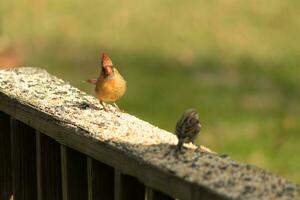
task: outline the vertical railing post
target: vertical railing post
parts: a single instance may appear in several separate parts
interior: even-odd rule
[[[12,187],[14,199],[19,200],[32,200],[37,199],[37,188],[36,165],[36,152],[35,131],[31,128],[17,120],[11,117],[11,155],[12,165],[11,163],[12,169]]]
[[[114,200],[114,172],[113,168],[109,166],[99,162],[89,157],[87,157],[87,168],[88,186],[89,200],[103,200],[101,199],[110,200]]]
[[[145,200],[174,200],[174,198],[170,197],[167,195],[153,189],[149,187],[146,187],[146,195]]]
[[[61,161],[61,167],[62,189],[62,199],[64,200],[68,200],[68,186],[67,169],[67,147],[63,145],[60,145]]]
[[[43,189],[42,184],[42,161],[41,142],[41,133],[37,131],[36,132],[36,159],[37,177],[37,198],[38,200],[42,200]]]
[[[87,177],[88,193],[88,200],[93,200],[93,182],[92,167],[92,158],[88,157],[87,158]]]
[[[115,168],[114,171],[114,200],[121,200],[121,189],[122,185],[121,176],[121,172],[120,170]]]
[[[11,197],[12,193],[12,182],[11,161],[11,153],[10,132],[10,116],[0,111],[0,163],[0,199],[7,200]]]
[[[115,169],[115,179],[114,177],[115,185],[115,200],[132,200],[130,199],[144,200],[145,198],[145,186],[141,183],[139,182],[137,178],[127,175],[121,173],[121,171],[117,169]]]
[[[77,200],[88,199],[87,173],[87,167],[86,156],[83,154],[75,150],[66,147],[62,145],[61,146],[61,162],[62,180],[63,200]]]
[[[60,149],[60,144],[51,138],[37,131],[36,132],[36,139],[37,161],[37,184],[38,200],[61,200],[62,198],[61,170]]]

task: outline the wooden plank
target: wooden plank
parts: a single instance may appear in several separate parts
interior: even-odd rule
[[[62,164],[65,166],[62,166],[62,180],[63,188],[63,200],[83,200],[88,199],[87,174],[87,167],[86,156],[83,154],[75,150],[65,147],[63,147],[62,150],[63,151],[62,156]]]
[[[20,122],[13,118],[11,118],[11,138],[12,172],[12,177],[13,181],[12,186],[13,191],[14,199],[19,200],[32,200],[37,199],[37,187],[36,164],[36,149],[35,134],[35,130]]]
[[[133,200],[131,199],[138,200],[144,200],[145,198],[145,186],[140,182],[139,182],[137,178],[127,175],[121,174],[121,200]]]
[[[78,129],[58,123],[58,121],[48,114],[35,109],[29,105],[22,104],[0,92],[0,109],[13,116],[19,120],[31,126],[56,140],[62,144],[77,150],[95,159],[115,168],[119,167],[123,173],[133,176],[138,177],[140,181],[149,186],[179,199],[192,200],[199,195],[212,197],[215,199],[228,199],[224,196],[216,193],[205,187],[183,180],[171,173],[164,171],[157,167],[145,163],[129,154],[122,152],[116,148],[104,142],[89,139],[90,138],[78,133]]]
[[[11,160],[11,156],[10,135],[10,116],[0,111],[0,163],[0,200],[7,200],[11,197],[12,193],[12,187]]]
[[[37,132],[36,136],[37,152],[37,156],[38,190],[38,200],[61,200],[62,198],[61,170],[60,157],[60,145],[56,141],[41,133]]]
[[[114,200],[114,169],[111,167],[90,158],[89,157],[87,161],[88,163],[88,177],[89,195],[89,199],[92,200],[103,200],[101,199],[110,200]]]
[[[145,200],[173,200],[175,199],[165,194],[153,189],[149,187],[146,187],[146,196]]]

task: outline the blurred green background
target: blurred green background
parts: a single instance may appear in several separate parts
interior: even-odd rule
[[[81,82],[88,78],[96,77],[100,71],[100,55],[103,51],[108,53],[119,70],[128,81],[128,93],[117,103],[126,111],[169,131],[173,131],[175,123],[185,109],[193,107],[199,109],[203,130],[197,142],[218,152],[228,154],[234,159],[260,166],[300,184],[300,90],[300,0],[290,0],[247,1],[239,0],[193,0],[189,1],[169,0],[95,1],[73,0],[5,0],[0,2],[0,48],[2,65],[21,65],[41,67],[87,92],[93,95],[93,88]]]

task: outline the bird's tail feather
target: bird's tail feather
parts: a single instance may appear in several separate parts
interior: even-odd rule
[[[89,79],[83,82],[94,84],[98,83],[97,82],[97,79]]]

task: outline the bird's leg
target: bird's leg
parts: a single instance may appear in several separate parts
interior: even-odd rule
[[[177,153],[181,152],[181,146],[177,146],[175,150],[175,153]]]
[[[116,103],[114,102],[113,104],[116,109],[120,110],[120,109]]]
[[[193,151],[197,152],[202,153],[202,150],[200,146],[196,146],[198,147]]]
[[[114,107],[118,110],[117,111],[123,112],[123,110],[121,110],[115,102],[113,103]]]
[[[108,110],[103,101],[100,100],[100,103],[105,111],[108,112]]]
[[[178,144],[177,144],[175,152],[177,153],[180,152],[183,144],[183,141],[179,139]]]

